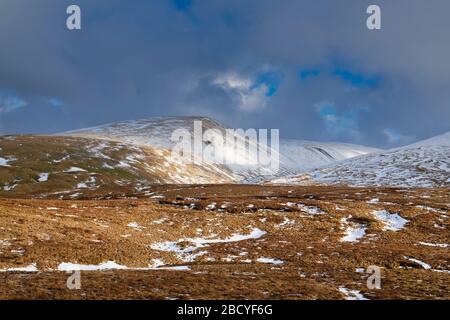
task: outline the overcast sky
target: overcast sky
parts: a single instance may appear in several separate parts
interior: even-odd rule
[[[199,115],[212,117],[231,127],[248,128],[279,128],[281,137],[325,141],[342,141],[388,148],[406,144],[450,130],[450,20],[450,0],[387,0],[383,1],[347,0],[190,0],[94,0],[0,0],[0,133],[53,133],[121,120],[163,116]],[[66,9],[69,4],[78,4],[82,11],[82,31],[69,31],[66,27]],[[368,4],[378,4],[382,11],[382,30],[370,31],[366,26]]]

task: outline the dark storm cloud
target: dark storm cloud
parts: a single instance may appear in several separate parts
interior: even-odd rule
[[[366,27],[366,7],[374,1],[354,0],[342,1],[277,1],[273,0],[245,1],[232,0],[222,1],[177,1],[61,0],[1,0],[0,5],[0,102],[0,133],[31,132],[56,132],[118,120],[169,115],[204,115],[216,118],[231,126],[266,128],[280,128],[282,137],[305,139],[340,140],[387,147],[406,143],[449,130],[450,108],[450,50],[448,17],[450,2],[443,0],[426,1],[416,0],[376,1],[382,8],[382,31],[369,31]],[[65,27],[66,7],[75,3],[82,8],[82,31],[68,31]]]

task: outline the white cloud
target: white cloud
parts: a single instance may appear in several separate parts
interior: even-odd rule
[[[239,109],[250,112],[265,108],[269,98],[267,95],[269,91],[268,86],[264,83],[256,86],[252,79],[241,76],[236,73],[226,73],[228,74],[223,74],[217,77],[213,80],[213,84],[225,90],[236,104]]]

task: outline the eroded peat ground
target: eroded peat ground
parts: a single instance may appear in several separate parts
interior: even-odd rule
[[[136,194],[133,198],[120,198],[109,195],[107,199],[63,200],[41,199],[0,199],[0,299],[129,299],[369,299],[449,299],[450,281],[448,252],[450,197],[450,189],[412,189],[223,185],[198,185],[194,186],[164,185],[151,187],[152,196]],[[381,267],[381,289],[367,289],[368,266]],[[66,285],[70,270],[82,268],[80,290],[69,290]]]

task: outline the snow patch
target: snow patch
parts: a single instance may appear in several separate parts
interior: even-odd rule
[[[4,191],[9,191],[13,189],[17,186],[17,184],[14,184],[10,185],[5,185],[3,188]]]
[[[30,265],[25,267],[12,268],[4,269],[0,269],[0,272],[38,272],[38,270],[36,264],[37,263],[34,263]]]
[[[351,221],[352,215],[351,215],[346,218],[341,218],[341,223],[345,226],[347,226],[345,233],[346,235],[340,239],[343,242],[356,242],[365,235],[365,232],[367,228],[368,227],[364,224],[358,223]]]
[[[447,248],[448,246],[448,244],[431,243],[426,242],[419,242],[419,244],[426,246],[436,247]]]
[[[223,239],[197,238],[190,238],[180,239],[174,242],[160,242],[151,244],[150,249],[167,252],[172,252],[177,254],[177,258],[186,262],[190,262],[194,261],[197,257],[203,255],[207,253],[206,251],[202,251],[194,254],[193,252],[200,248],[206,247],[211,244],[220,243],[238,242],[240,241],[260,238],[267,233],[257,228],[254,228],[251,233],[247,235],[235,234],[230,237]],[[192,245],[183,247],[179,244],[185,242],[192,243]]]
[[[384,226],[383,230],[398,231],[404,228],[404,227],[409,221],[403,218],[396,213],[392,214],[386,210],[381,210],[377,211],[373,211],[372,213],[376,218],[378,220],[384,224]]]
[[[87,172],[86,170],[78,167],[71,167],[67,170],[63,172],[69,173],[78,172]]]
[[[344,294],[346,300],[369,300],[357,290],[351,290],[344,287],[340,287],[339,290],[340,292]]]
[[[355,226],[348,226],[345,232],[346,235],[343,237],[341,239],[342,242],[357,242],[360,240],[359,239],[363,238],[365,234],[366,228],[364,225],[360,225],[359,227]]]
[[[414,258],[404,256],[404,258],[408,259],[408,260],[413,262],[419,265],[424,269],[427,270],[431,269],[431,266],[428,264],[424,262]]]
[[[210,211],[211,210],[215,210],[216,208],[216,203],[214,202],[212,203],[207,206],[206,205],[206,210]]]
[[[144,227],[140,225],[136,222],[132,222],[127,225],[127,226],[131,228],[135,229],[139,231],[143,231],[141,230],[145,228]]]
[[[190,268],[186,266],[170,266],[162,267],[160,263],[163,261],[158,259],[153,259],[153,264],[143,268],[133,268],[125,266],[118,264],[113,261],[109,261],[96,265],[77,264],[71,263],[61,263],[58,267],[58,271],[91,271],[114,270],[130,270],[135,271],[158,270],[176,270],[183,271],[190,270]]]
[[[44,182],[48,181],[49,173],[41,173],[39,176],[37,181],[40,182]]]
[[[323,211],[319,208],[314,206],[309,206],[302,203],[301,203],[288,202],[284,204],[282,202],[281,205],[285,205],[289,207],[293,207],[297,206],[301,212],[307,213],[311,215],[320,215],[325,214],[327,213]]]
[[[78,270],[83,271],[92,271],[118,269],[127,269],[127,267],[118,264],[112,261],[107,261],[107,262],[97,265],[76,264],[72,263],[63,263],[59,264],[58,269],[58,271],[74,271]]]
[[[256,260],[256,261],[262,263],[270,264],[279,265],[284,263],[284,261],[276,259],[264,257],[261,257]]]
[[[276,227],[282,227],[295,224],[295,220],[290,220],[289,218],[285,217],[283,222],[275,226]]]
[[[17,160],[15,157],[8,157],[6,158],[0,157],[0,166],[10,167],[9,162]]]

